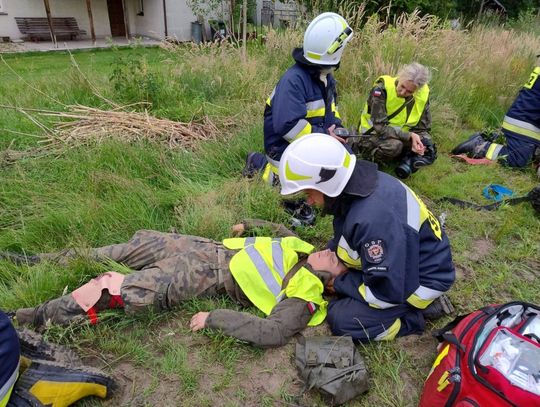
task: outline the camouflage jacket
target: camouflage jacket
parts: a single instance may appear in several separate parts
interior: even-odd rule
[[[391,138],[398,139],[404,142],[409,141],[410,137],[409,133],[392,127],[388,125],[386,105],[386,91],[383,81],[379,81],[371,90],[368,98],[367,103],[370,112],[374,130],[377,135],[384,138]],[[431,120],[430,106],[429,101],[426,104],[424,111],[420,120],[416,126],[409,130],[415,133],[422,137],[431,138],[429,133],[431,130]],[[408,116],[410,114],[413,104],[411,103],[406,106]],[[412,96],[405,99],[410,100]]]

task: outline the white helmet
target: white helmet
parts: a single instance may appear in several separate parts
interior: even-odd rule
[[[282,195],[288,195],[306,189],[315,189],[330,197],[338,196],[342,192],[350,178],[354,169],[356,161],[356,156],[349,153],[339,141],[328,135],[319,133],[315,133],[303,137],[295,141],[288,146],[280,159],[279,174]]]
[[[312,63],[319,65],[335,65],[339,63],[346,43],[352,38],[353,32],[344,18],[335,13],[330,12],[326,12],[316,17],[309,25],[305,32],[303,44],[304,57]]]

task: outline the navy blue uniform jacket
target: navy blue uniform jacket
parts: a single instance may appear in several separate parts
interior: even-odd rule
[[[455,274],[448,238],[439,223],[414,192],[399,180],[385,173],[377,171],[376,165],[363,161],[357,161],[352,177],[341,195],[333,199],[327,199],[326,210],[334,215],[334,239],[328,244],[348,266],[354,269],[337,279],[334,286],[338,294],[346,295],[368,303],[371,307],[384,309],[407,303],[419,309],[427,307],[431,301],[447,291],[454,282]]]
[[[271,160],[279,161],[283,152],[290,142],[304,135],[314,133],[328,133],[327,130],[331,125],[342,126],[336,105],[337,101],[336,82],[331,74],[327,74],[327,87],[320,79],[320,68],[311,64],[303,56],[302,48],[298,48],[293,51],[293,57],[297,63],[287,70],[278,83],[266,103],[264,115],[264,147],[267,155]]]

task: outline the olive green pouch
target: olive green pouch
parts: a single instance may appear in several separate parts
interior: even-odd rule
[[[317,336],[315,337],[301,337],[296,346],[296,365],[305,384],[305,390],[317,389],[332,405],[340,405],[367,391],[368,387],[368,374],[363,360],[357,351],[351,337]]]

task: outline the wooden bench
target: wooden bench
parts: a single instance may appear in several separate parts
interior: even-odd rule
[[[37,41],[40,39],[51,39],[50,28],[46,17],[15,17],[17,25],[21,33],[26,35],[33,41]],[[79,29],[76,19],[73,17],[53,17],[52,20],[54,32],[56,37],[68,37],[72,40],[81,35],[85,35],[86,31]]]

